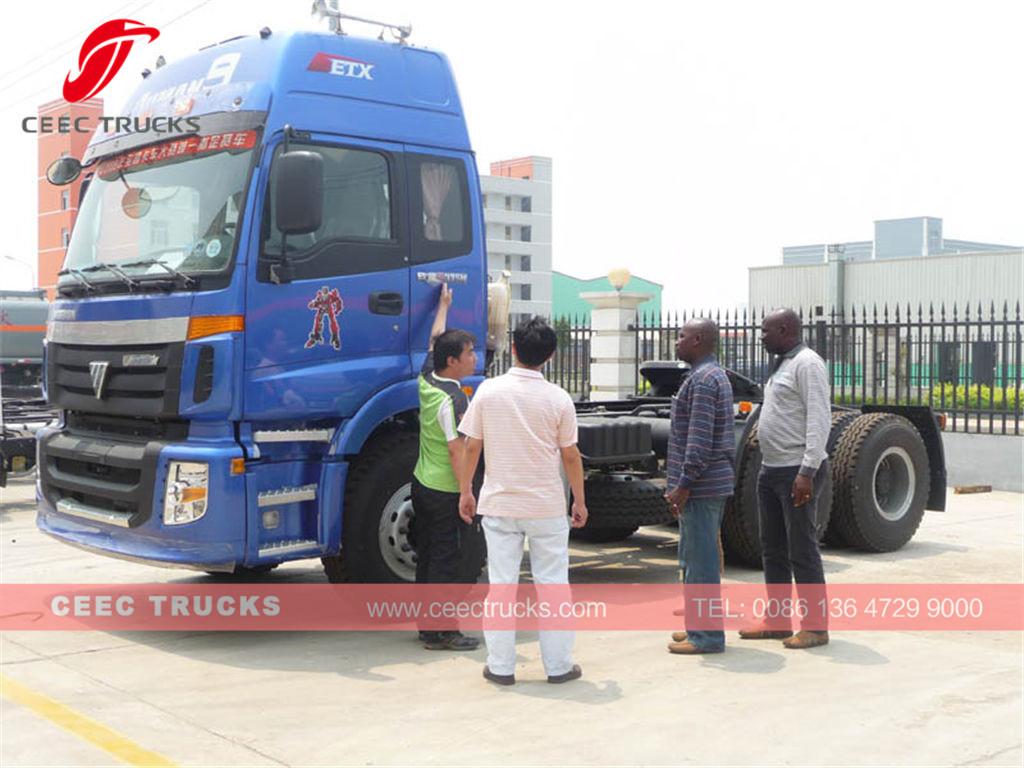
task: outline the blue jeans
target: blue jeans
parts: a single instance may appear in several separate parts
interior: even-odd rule
[[[726,497],[688,499],[680,516],[680,566],[684,571],[684,584],[720,584],[718,537],[723,515]],[[689,642],[704,650],[719,650],[724,648],[725,636],[723,630],[691,630],[692,617],[697,615],[698,605],[694,603],[686,602],[686,630]]]

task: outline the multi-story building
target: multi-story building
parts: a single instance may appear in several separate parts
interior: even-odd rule
[[[45,173],[50,164],[63,155],[82,158],[103,109],[103,99],[92,99],[73,105],[59,98],[38,107],[38,117],[48,116],[54,118],[69,117],[72,126],[80,116],[87,119],[79,125],[89,128],[89,132],[49,133],[38,133],[38,170],[37,174],[38,194],[38,232],[37,277],[38,287],[45,289],[49,298],[54,298],[57,275],[62,266],[77,213],[82,181],[81,177],[68,186],[56,187],[47,182]]]
[[[531,156],[491,163],[489,176],[481,176],[481,181],[486,229],[489,274],[496,279],[504,269],[511,272],[512,297],[511,310],[513,324],[526,317],[537,315],[550,317],[552,310],[552,228],[551,224],[552,202],[552,160],[546,157]]]

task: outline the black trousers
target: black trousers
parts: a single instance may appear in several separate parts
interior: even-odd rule
[[[826,599],[824,574],[815,525],[817,507],[825,477],[829,468],[826,460],[819,468],[814,478],[812,499],[801,506],[794,507],[791,494],[793,484],[800,467],[762,467],[758,479],[757,491],[758,496],[760,532],[765,581],[768,586],[768,596],[783,599],[789,596],[792,584],[795,578],[798,597],[805,600],[810,616],[818,618],[818,623],[808,629],[826,629],[821,625],[823,616],[827,617],[827,610],[823,610],[821,601]],[[774,591],[771,585],[780,585]]]
[[[460,520],[458,512],[459,494],[439,491],[424,486],[414,477],[412,481],[412,500],[414,516],[412,532],[417,556],[416,583],[455,583],[459,581],[461,557],[460,552]]]

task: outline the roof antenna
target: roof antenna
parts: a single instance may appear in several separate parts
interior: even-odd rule
[[[377,40],[384,40],[384,31],[390,31],[391,35],[399,44],[404,45],[412,32],[412,25],[398,25],[371,19],[345,14],[340,11],[339,6],[340,0],[314,0],[311,13],[319,19],[328,18],[330,30],[340,35],[345,35],[341,25],[342,20],[349,20],[381,27]]]

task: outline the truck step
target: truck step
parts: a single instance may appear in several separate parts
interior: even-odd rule
[[[292,554],[307,551],[312,555],[318,554],[320,550],[319,542],[315,540],[290,540],[286,541],[274,542],[258,549],[258,555],[260,558]]]
[[[57,500],[56,508],[59,513],[127,528],[132,513],[107,510],[69,498]]]
[[[316,483],[305,486],[266,491],[258,493],[258,507],[263,507],[286,504],[316,499],[317,489]]]
[[[261,443],[306,442],[321,442],[330,443],[332,434],[332,429],[303,429],[299,430],[258,430],[253,433],[254,442]]]

